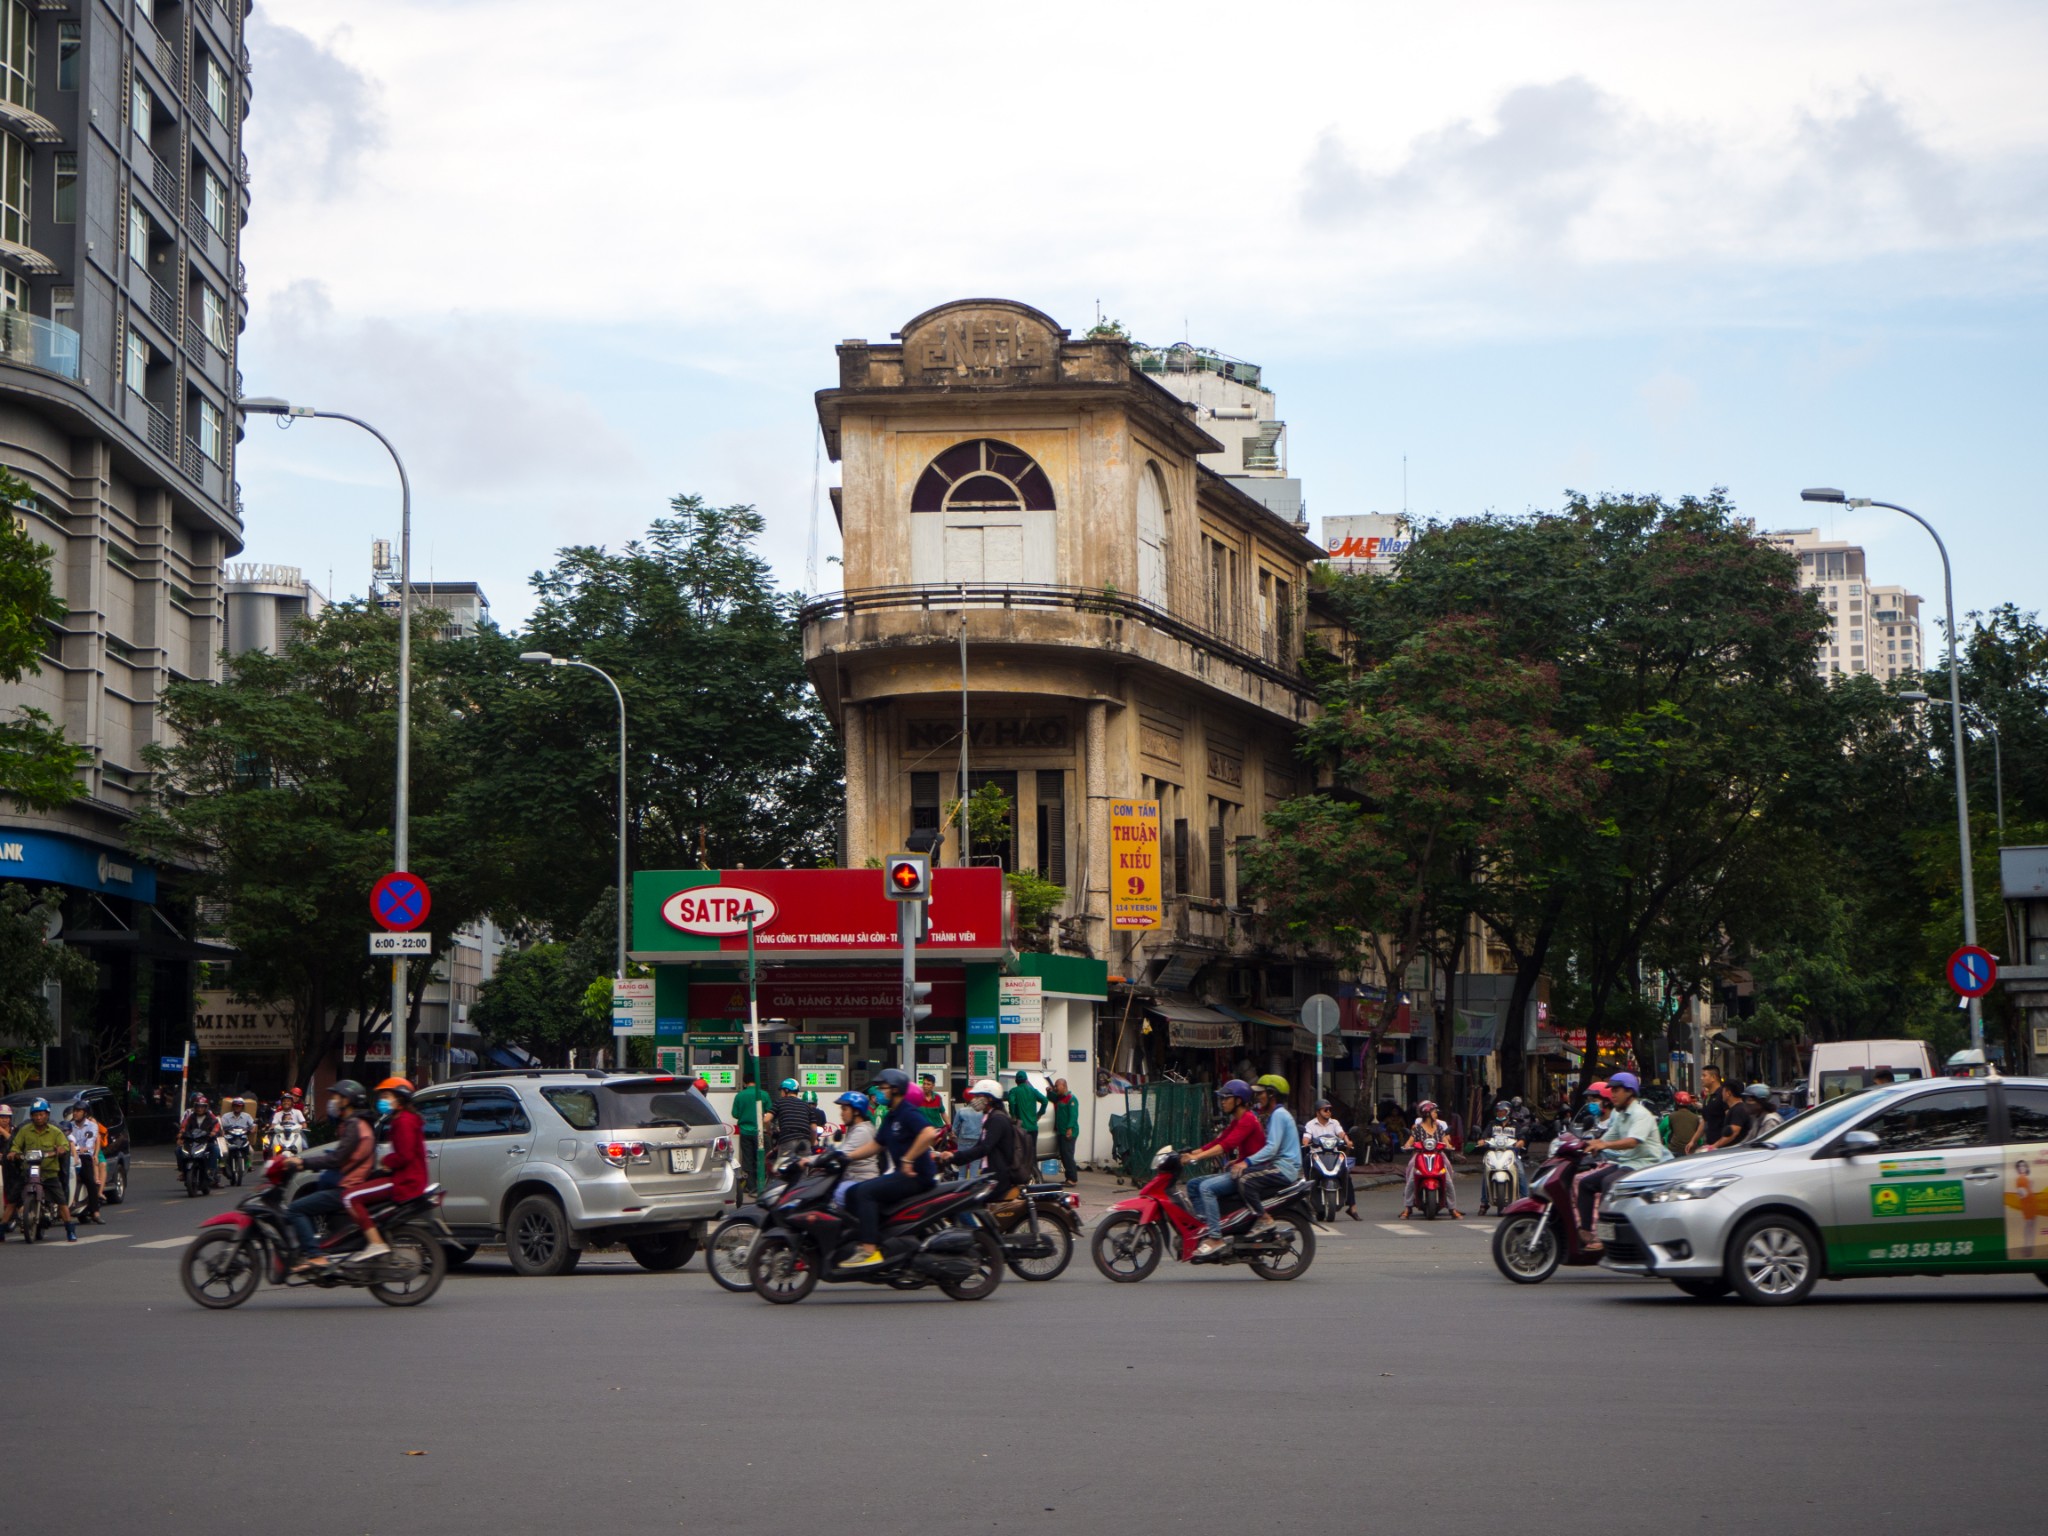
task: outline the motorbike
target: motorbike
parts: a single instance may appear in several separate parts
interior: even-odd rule
[[[1496,1214],[1504,1215],[1517,1196],[1520,1180],[1520,1165],[1514,1128],[1508,1125],[1496,1125],[1490,1130],[1483,1156],[1480,1214],[1484,1216],[1490,1204]]]
[[[1008,1270],[1022,1280],[1040,1282],[1057,1278],[1070,1264],[1080,1228],[1078,1197],[1065,1189],[1063,1183],[1024,1184],[1020,1199],[989,1205],[981,1214],[1000,1241]]]
[[[1276,1224],[1268,1233],[1252,1234],[1253,1212],[1235,1193],[1225,1199],[1220,1226],[1226,1244],[1218,1251],[1198,1258],[1195,1251],[1205,1235],[1204,1223],[1174,1192],[1183,1167],[1181,1155],[1169,1145],[1155,1155],[1152,1178],[1132,1197],[1114,1205],[1097,1226],[1091,1242],[1091,1257],[1101,1275],[1117,1283],[1134,1283],[1149,1278],[1166,1255],[1171,1238],[1178,1238],[1177,1261],[1205,1264],[1245,1263],[1261,1278],[1274,1281],[1294,1280],[1309,1269],[1315,1253],[1314,1229],[1307,1208],[1311,1185],[1300,1179],[1267,1198],[1264,1205]]]
[[[212,1143],[212,1137],[202,1134],[188,1134],[179,1141],[177,1156],[181,1180],[190,1198],[211,1192],[212,1186],[207,1155]]]
[[[273,1156],[281,1153],[294,1156],[303,1156],[307,1148],[305,1132],[302,1127],[273,1125],[266,1134],[265,1147],[266,1155]]]
[[[1537,1284],[1550,1278],[1561,1266],[1590,1267],[1599,1264],[1600,1254],[1585,1249],[1589,1236],[1581,1227],[1573,1186],[1577,1175],[1593,1165],[1585,1140],[1561,1125],[1552,1144],[1550,1158],[1530,1182],[1528,1195],[1510,1205],[1494,1231],[1492,1244],[1493,1260],[1504,1277],[1519,1284]]]
[[[1313,1183],[1311,1206],[1314,1220],[1321,1224],[1333,1223],[1344,1208],[1343,1182],[1345,1171],[1345,1154],[1342,1140],[1334,1136],[1310,1134],[1307,1172]]]
[[[226,1152],[223,1161],[223,1170],[230,1185],[240,1188],[249,1163],[249,1135],[245,1129],[235,1128],[225,1134]]]
[[[22,1240],[26,1243],[40,1241],[55,1220],[65,1177],[69,1170],[71,1159],[67,1153],[61,1159],[60,1171],[54,1184],[46,1178],[43,1169],[44,1160],[41,1156],[25,1157],[23,1192],[16,1214],[16,1223]]]
[[[181,1258],[180,1279],[189,1298],[206,1309],[224,1310],[246,1303],[264,1281],[282,1287],[365,1288],[382,1304],[401,1307],[418,1305],[435,1295],[448,1271],[445,1247],[454,1237],[440,1218],[441,1186],[431,1184],[418,1199],[374,1207],[372,1215],[391,1252],[374,1259],[362,1259],[363,1235],[354,1222],[342,1221],[319,1242],[319,1253],[330,1262],[315,1270],[295,1273],[292,1267],[302,1253],[286,1215],[289,1161],[280,1154],[266,1164],[264,1187],[241,1201],[235,1210],[207,1218]]]
[[[771,1304],[787,1305],[803,1300],[819,1282],[880,1284],[909,1291],[933,1285],[954,1300],[980,1300],[996,1291],[1007,1261],[1002,1242],[985,1225],[971,1220],[992,1194],[995,1181],[990,1177],[941,1183],[888,1212],[883,1221],[882,1263],[846,1271],[838,1262],[858,1247],[854,1217],[832,1199],[847,1160],[837,1150],[827,1150],[807,1163],[787,1162],[777,1174],[785,1187],[765,1208],[765,1220],[747,1259],[752,1290]]]
[[[748,1263],[754,1242],[766,1220],[766,1210],[787,1188],[786,1183],[772,1182],[764,1189],[758,1202],[741,1205],[712,1229],[705,1246],[707,1270],[716,1284],[731,1292],[748,1292],[753,1288],[748,1272]]]
[[[1426,1139],[1416,1146],[1412,1159],[1414,1208],[1424,1219],[1433,1220],[1445,1209],[1449,1170],[1447,1156],[1440,1141]]]

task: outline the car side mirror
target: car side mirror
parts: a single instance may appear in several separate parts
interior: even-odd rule
[[[1845,1134],[1837,1146],[1838,1156],[1853,1157],[1862,1153],[1875,1152],[1881,1145],[1879,1137],[1874,1133],[1864,1130],[1854,1130]]]

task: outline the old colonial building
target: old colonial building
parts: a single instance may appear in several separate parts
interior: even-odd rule
[[[849,340],[838,346],[839,382],[816,397],[828,451],[844,468],[834,503],[843,535],[845,591],[806,608],[804,642],[812,678],[847,747],[846,864],[858,866],[902,846],[915,829],[936,826],[960,792],[962,699],[965,690],[967,787],[998,783],[1016,807],[1004,845],[970,853],[1040,875],[1068,892],[1048,946],[1106,961],[1110,974],[1136,988],[1137,1016],[1156,1006],[1182,1043],[1226,1042],[1265,1055],[1258,1026],[1199,1003],[1285,1007],[1312,988],[1307,960],[1263,944],[1238,888],[1236,845],[1258,834],[1266,810],[1303,787],[1293,745],[1314,704],[1300,673],[1310,567],[1324,552],[1296,525],[1201,462],[1225,449],[1187,402],[1151,378],[1120,337],[1072,335],[1050,316],[1019,302],[974,298],[921,313],[888,342]],[[1117,931],[1110,922],[1109,802],[1116,797],[1160,802],[1164,922],[1154,931]],[[1097,1064],[1123,1066],[1138,1032],[1106,1029]],[[949,827],[942,858],[949,865],[970,855]],[[1134,1011],[1114,992],[1108,1014]]]

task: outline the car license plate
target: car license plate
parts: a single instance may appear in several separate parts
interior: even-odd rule
[[[683,1174],[697,1172],[698,1152],[697,1148],[681,1147],[671,1147],[668,1152],[668,1167],[671,1174]]]
[[[1612,1244],[1617,1240],[1619,1228],[1615,1221],[1603,1219],[1597,1223],[1598,1237],[1602,1244]]]

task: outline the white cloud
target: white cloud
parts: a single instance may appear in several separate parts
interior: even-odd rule
[[[255,83],[247,137],[255,158],[263,167],[265,197],[286,200],[332,197],[354,189],[363,159],[384,141],[384,103],[377,83],[341,55],[348,44],[347,29],[338,29],[323,43],[276,20],[267,6],[252,11],[247,33]]]

